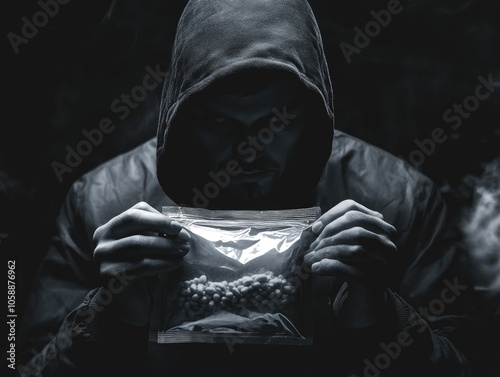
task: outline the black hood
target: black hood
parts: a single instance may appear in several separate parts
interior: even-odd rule
[[[197,154],[197,148],[182,121],[182,111],[189,99],[224,79],[251,72],[258,81],[262,72],[291,75],[302,83],[311,105],[306,126],[306,137],[302,138],[300,151],[281,182],[269,195],[266,207],[298,207],[306,204],[305,197],[312,195],[331,152],[334,127],[333,92],[319,28],[311,8],[306,0],[191,0],[187,4],[179,21],[168,74],[162,97],[157,138],[157,173],[159,182],[166,194],[177,203],[189,206],[198,206],[194,199],[197,187],[201,192],[209,177],[203,167],[203,158]]]

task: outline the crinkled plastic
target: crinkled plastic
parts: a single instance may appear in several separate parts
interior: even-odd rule
[[[182,267],[161,277],[161,282],[155,296],[155,304],[151,326],[150,340],[159,343],[225,343],[312,345],[312,326],[307,322],[308,276],[303,264],[303,258],[314,238],[310,225],[320,216],[320,207],[268,211],[216,210],[168,206],[163,208],[163,214],[183,225],[191,235],[191,249],[185,257]]]

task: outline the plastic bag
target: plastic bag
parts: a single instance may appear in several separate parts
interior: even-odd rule
[[[163,214],[180,223],[191,235],[191,249],[185,257],[182,267],[161,277],[161,282],[155,296],[155,307],[152,321],[150,341],[161,343],[220,343],[225,342],[253,344],[275,344],[312,345],[312,328],[306,320],[308,295],[303,272],[303,258],[314,238],[310,225],[321,215],[319,207],[266,211],[218,210],[168,206],[163,208]]]

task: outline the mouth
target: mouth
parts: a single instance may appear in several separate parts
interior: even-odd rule
[[[274,171],[270,170],[254,170],[248,171],[242,170],[244,171],[241,171],[239,175],[238,175],[242,181],[249,181],[264,180],[272,177]]]

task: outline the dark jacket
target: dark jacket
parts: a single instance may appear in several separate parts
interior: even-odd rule
[[[402,161],[383,151],[337,130],[333,145],[333,151],[318,189],[318,203],[324,211],[344,199],[351,198],[370,208],[380,211],[398,230],[398,261],[392,275],[391,302],[385,321],[372,328],[350,332],[336,326],[329,304],[329,298],[334,296],[335,282],[325,279],[317,282],[314,304],[317,350],[266,351],[254,357],[258,360],[271,360],[278,364],[277,371],[294,364],[293,370],[307,371],[315,365],[325,365],[341,375],[361,375],[368,362],[374,363],[378,354],[388,354],[381,344],[393,344],[394,356],[400,351],[393,343],[399,339],[410,343],[405,337],[406,332],[412,341],[391,364],[402,375],[424,375],[462,376],[468,367],[468,361],[459,347],[466,347],[460,330],[467,318],[470,286],[460,267],[464,265],[463,251],[453,232],[448,231],[445,203],[431,181],[405,165]],[[158,210],[164,205],[174,204],[164,193],[157,181],[154,156],[156,140],[152,140],[125,154],[117,157],[85,175],[74,184],[59,215],[57,233],[35,279],[31,296],[23,321],[22,346],[25,352],[20,362],[26,372],[40,367],[46,375],[68,376],[77,375],[71,368],[78,367],[96,371],[131,370],[136,362],[141,375],[148,375],[148,365],[171,365],[176,372],[185,369],[210,366],[210,357],[216,350],[182,346],[150,359],[146,358],[148,330],[132,328],[115,322],[112,315],[101,309],[107,303],[92,299],[97,291],[111,287],[102,287],[97,269],[92,260],[92,235],[97,227],[140,201],[146,201]],[[231,371],[232,361],[239,368],[250,368],[255,350],[239,350],[236,344],[234,353],[224,346],[215,358],[225,365],[223,370]],[[150,356],[159,351],[153,347]],[[97,313],[90,317],[86,311]]]
[[[333,92],[318,27],[307,2],[299,0],[250,1],[246,0],[190,0],[180,20],[168,78],[164,89],[157,138],[103,164],[74,183],[60,212],[56,235],[35,279],[23,322],[21,367],[26,377],[34,370],[44,371],[36,375],[165,375],[173,371],[188,375],[230,375],[246,372],[272,376],[289,373],[302,376],[377,376],[382,372],[398,376],[465,376],[471,368],[462,329],[467,327],[471,310],[469,296],[472,287],[464,271],[467,259],[455,232],[449,225],[444,201],[431,181],[392,155],[338,130],[334,132]],[[262,69],[286,72],[302,82],[314,109],[296,159],[269,197],[277,203],[290,202],[306,192],[324,212],[345,199],[352,199],[384,215],[385,220],[396,227],[398,254],[390,277],[389,301],[383,320],[369,328],[350,331],[336,324],[331,308],[331,301],[342,282],[332,278],[311,277],[311,306],[315,334],[313,347],[244,346],[240,345],[159,345],[148,341],[148,329],[118,323],[108,305],[112,298],[111,287],[103,286],[93,259],[92,237],[96,228],[142,200],[161,211],[161,206],[193,202],[192,188],[202,184],[203,162],[182,123],[182,114],[192,97],[220,81],[250,70],[257,75]]]

